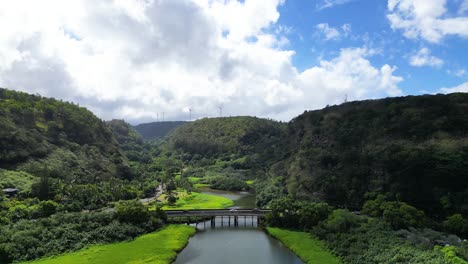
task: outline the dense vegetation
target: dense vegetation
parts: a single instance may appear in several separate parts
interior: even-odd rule
[[[309,233],[315,238],[325,242],[329,249],[343,259],[345,263],[385,263],[415,263],[452,264],[467,263],[468,243],[461,241],[458,237],[428,229],[415,229],[411,227],[412,221],[408,220],[405,225],[397,227],[392,225],[396,219],[406,218],[411,219],[419,216],[408,213],[408,209],[404,208],[395,210],[393,215],[388,215],[387,218],[380,219],[354,213],[344,209],[334,209],[325,203],[314,203],[297,201],[287,197],[271,201],[272,212],[267,216],[268,225],[284,228],[294,229]],[[289,243],[294,245],[297,240],[291,237]],[[454,245],[450,247],[441,247],[437,245]]]
[[[165,137],[171,133],[174,129],[186,123],[185,121],[164,121],[160,122],[154,122],[135,125],[134,128],[145,140],[149,140],[160,139]]]
[[[4,89],[0,89],[0,143],[2,147],[0,153],[0,163],[2,168],[12,170],[28,172],[38,177],[48,177],[62,180],[68,183],[73,182],[79,184],[85,184],[115,178],[125,179],[131,177],[125,157],[120,153],[120,149],[111,132],[103,122],[86,109],[76,105],[34,95]]]
[[[468,166],[468,94],[460,94],[413,96],[347,103],[315,111],[306,112],[290,122],[288,129],[288,158],[270,173],[285,176],[287,190],[296,197],[308,199],[319,198],[330,202],[359,207],[366,201],[366,193],[390,194],[396,200],[403,201],[422,209],[435,217],[442,217],[456,213],[468,214],[468,184],[466,173]]]
[[[302,259],[305,263],[310,264],[320,263],[321,264],[337,264],[341,263],[339,258],[330,253],[324,242],[314,238],[309,234],[305,232],[300,232],[287,230],[278,228],[268,227],[267,232],[272,236],[279,240],[284,244],[292,251]]]
[[[77,105],[0,88],[0,187],[19,189],[16,198],[0,194],[0,262],[24,260],[80,249],[91,244],[127,240],[160,227],[165,215],[157,208],[222,208],[232,205],[232,201],[196,193],[197,186],[223,190],[255,190],[258,207],[270,207],[273,211],[267,220],[270,225],[307,232],[326,243],[330,249],[346,263],[466,263],[468,246],[457,237],[468,237],[468,182],[466,176],[468,169],[468,94],[460,94],[391,98],[348,103],[302,114],[287,124],[253,117],[211,118],[176,124],[162,122],[134,127],[122,120],[103,122],[87,110]],[[165,139],[145,140],[167,134],[173,124],[175,128]],[[148,198],[143,201],[160,200],[146,205],[136,202],[137,198]],[[143,127],[148,134],[142,137],[138,132]],[[447,243],[452,247],[438,247]],[[356,213],[341,208],[351,208]]]
[[[108,245],[99,245],[91,247],[81,251],[52,258],[31,262],[35,264],[60,264],[64,263],[71,264],[104,264],[127,263],[169,264],[174,261],[178,252],[187,244],[189,237],[195,233],[195,228],[183,225],[170,225],[161,230],[148,234],[142,236],[130,242],[116,243]]]
[[[116,204],[115,210],[105,210],[101,212],[55,213],[54,204],[48,205],[49,201],[43,205],[39,205],[35,212],[42,213],[42,218],[29,220],[23,217],[11,223],[0,225],[0,263],[7,263],[14,260],[19,261],[29,260],[45,256],[49,256],[69,251],[74,251],[92,244],[101,243],[107,243],[131,239],[147,232],[153,231],[161,226],[164,215],[159,209],[150,213],[142,204],[136,201],[123,201]],[[18,209],[12,209],[11,213],[18,214]]]

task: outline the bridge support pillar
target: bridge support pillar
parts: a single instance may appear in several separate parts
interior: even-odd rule
[[[238,216],[234,216],[234,226],[237,227],[238,225]]]
[[[211,218],[211,226],[212,228],[215,227],[216,218],[217,217],[213,216]]]

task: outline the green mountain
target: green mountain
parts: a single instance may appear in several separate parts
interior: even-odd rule
[[[199,159],[203,157],[207,158],[228,160],[248,156],[258,162],[272,162],[282,151],[282,141],[286,127],[284,123],[253,117],[243,116],[237,117],[209,118],[201,119],[184,125],[174,130],[170,135],[168,139],[172,147],[183,152],[191,155],[191,159]]]
[[[12,175],[13,171],[27,173],[36,177],[48,177],[58,179],[66,183],[84,184],[110,180],[116,178],[124,179],[132,177],[126,159],[108,126],[87,109],[74,104],[34,95],[4,89],[0,89],[0,166],[2,174]],[[2,175],[2,179],[8,178]]]
[[[163,138],[169,134],[176,128],[183,125],[188,122],[182,121],[164,121],[162,122],[154,122],[141,124],[134,126],[135,130],[139,132],[143,137],[145,140],[158,139]]]
[[[288,126],[287,145],[287,158],[281,162],[281,169],[273,170],[273,174],[284,176],[288,192],[299,198],[321,198],[331,202],[359,207],[366,199],[377,193],[386,193],[397,200],[402,200],[436,215],[458,212],[468,213],[468,94],[457,93],[448,95],[435,95],[413,96],[352,102],[315,111],[306,112],[291,121]]]

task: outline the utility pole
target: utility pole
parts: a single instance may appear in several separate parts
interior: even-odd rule
[[[348,96],[349,95],[345,94],[344,101],[344,103],[347,103],[348,101]]]
[[[219,107],[218,105],[219,113],[219,117],[222,117],[223,106],[221,104]]]

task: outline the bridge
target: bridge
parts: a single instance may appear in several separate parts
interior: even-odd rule
[[[227,225],[231,226],[231,218],[233,221],[232,225],[237,226],[239,225],[239,218],[244,218],[244,225],[249,218],[253,224],[255,220],[258,223],[262,221],[266,214],[272,210],[260,209],[197,209],[193,210],[169,210],[165,211],[169,221],[177,219],[185,219],[187,224],[189,224],[192,222],[196,223],[203,220],[204,224],[206,220],[210,220],[213,228],[216,224],[216,219],[221,217],[221,225],[224,225],[224,219],[226,218],[228,221]]]

